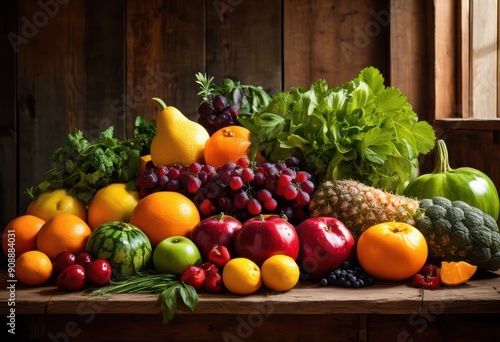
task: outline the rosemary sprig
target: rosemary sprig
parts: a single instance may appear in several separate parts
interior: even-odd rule
[[[109,285],[93,291],[89,295],[102,295],[118,293],[126,293],[157,294],[157,300],[156,304],[161,310],[163,318],[163,323],[167,324],[172,320],[177,309],[177,303],[179,298],[191,311],[195,310],[198,304],[198,296],[196,291],[193,287],[182,282],[174,275],[163,273],[157,273],[153,271],[147,271],[136,274],[120,281],[111,281]]]

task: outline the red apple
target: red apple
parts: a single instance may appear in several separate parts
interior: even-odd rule
[[[228,248],[231,255],[233,253],[234,245],[234,241],[236,234],[243,224],[237,219],[231,216],[221,213],[221,214],[208,217],[199,222],[193,229],[191,233],[190,238],[197,246],[202,256],[203,260],[207,261],[210,252],[214,245],[222,245]]]
[[[260,267],[266,259],[273,255],[280,254],[287,255],[294,259],[297,259],[299,250],[299,239],[294,226],[285,219],[277,215],[260,215],[246,221],[243,224],[236,237],[235,242],[235,252],[237,256],[247,258],[253,261]]]
[[[56,273],[59,273],[66,268],[71,265],[75,264],[76,256],[71,252],[67,251],[63,251],[59,253],[58,253],[54,259],[53,264],[53,268]]]
[[[326,276],[330,272],[338,268],[345,261],[353,262],[355,254],[355,241],[349,229],[338,219],[331,217],[317,217],[306,219],[295,228],[299,237],[300,245],[299,254],[297,262],[304,272],[309,275],[312,279],[320,279]]]
[[[111,266],[108,261],[102,259],[98,259],[92,261],[85,267],[86,279],[93,285],[100,287],[108,285],[112,274],[112,270]]]
[[[77,291],[82,289],[86,287],[86,278],[85,271],[82,265],[74,264],[67,267],[58,275],[57,280],[57,287],[62,290],[71,291]]]

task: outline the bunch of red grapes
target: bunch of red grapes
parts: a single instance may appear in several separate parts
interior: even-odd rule
[[[199,116],[198,123],[204,127],[208,132],[211,135],[219,129],[236,124],[238,116],[238,108],[234,105],[230,105],[224,95],[216,95],[212,101],[206,100],[201,103],[198,109]]]
[[[199,210],[203,218],[222,212],[243,221],[261,214],[272,214],[285,215],[291,223],[299,223],[307,217],[310,198],[317,186],[310,172],[299,169],[299,160],[293,156],[282,162],[249,163],[248,159],[241,158],[236,164],[230,162],[217,168],[205,164],[193,163],[189,165],[155,166],[151,163],[147,164],[146,169],[139,177],[138,181],[139,191],[141,198],[157,191],[175,191],[183,194],[192,200]]]

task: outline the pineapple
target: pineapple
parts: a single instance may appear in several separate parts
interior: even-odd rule
[[[328,216],[337,218],[347,226],[356,240],[367,229],[375,224],[392,221],[399,222],[403,222],[414,226],[419,219],[423,216],[423,210],[419,208],[419,201],[414,199],[389,193],[353,180],[336,180],[323,182],[311,198],[310,205],[310,209],[311,217]]]

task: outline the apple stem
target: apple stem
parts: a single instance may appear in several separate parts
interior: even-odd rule
[[[224,220],[224,212],[221,212],[218,217],[217,219],[220,223],[221,222]]]

